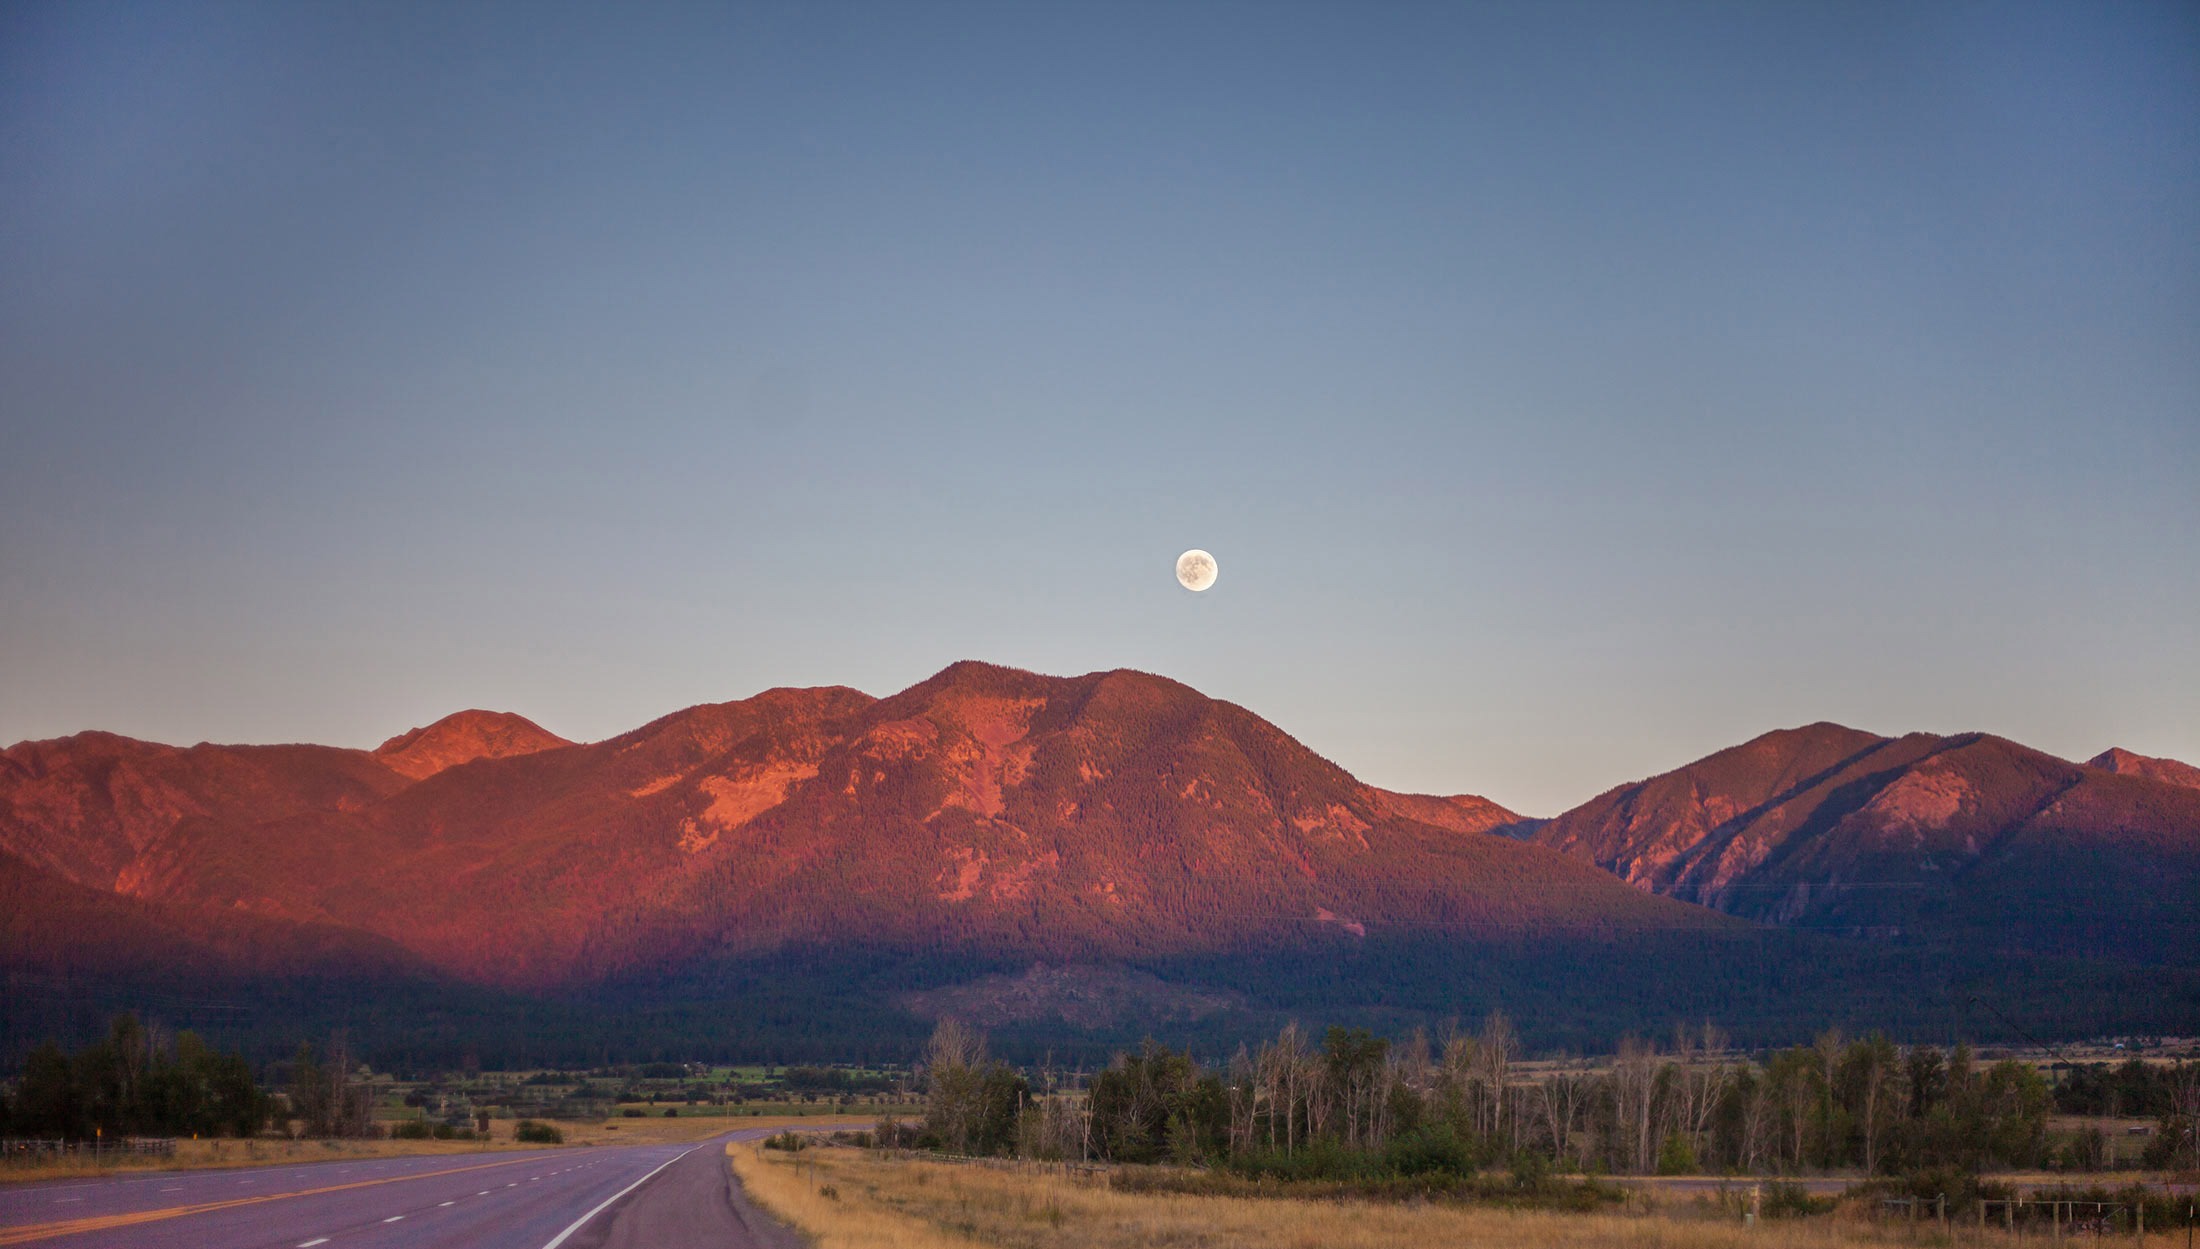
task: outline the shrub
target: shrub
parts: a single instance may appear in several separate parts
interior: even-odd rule
[[[434,1134],[433,1128],[426,1120],[415,1119],[400,1122],[392,1126],[389,1133],[391,1139],[404,1140],[431,1140]]]
[[[1830,1197],[1822,1198],[1814,1197],[1799,1183],[1774,1180],[1764,1184],[1761,1211],[1765,1218],[1797,1218],[1826,1213],[1835,1208],[1836,1200]]]
[[[763,1143],[763,1148],[793,1152],[798,1152],[810,1146],[810,1141],[802,1134],[788,1130],[766,1139]]]
[[[1448,1124],[1441,1124],[1393,1137],[1384,1150],[1384,1166],[1390,1173],[1403,1176],[1416,1176],[1432,1174],[1468,1175],[1474,1172],[1473,1160],[1467,1147]]]
[[[555,1126],[530,1119],[520,1121],[515,1125],[514,1140],[521,1143],[563,1144],[562,1132]]]
[[[1550,1183],[1551,1162],[1546,1156],[1531,1149],[1523,1149],[1516,1154],[1511,1166],[1511,1176],[1514,1187],[1531,1192],[1542,1192]]]
[[[1676,1133],[1667,1137],[1660,1150],[1656,1165],[1657,1173],[1661,1175],[1673,1175],[1692,1174],[1700,1168],[1693,1147],[1686,1138]]]

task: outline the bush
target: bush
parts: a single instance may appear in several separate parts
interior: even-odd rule
[[[1542,1192],[1550,1183],[1551,1161],[1544,1155],[1531,1149],[1524,1149],[1517,1153],[1511,1165],[1511,1177],[1515,1188],[1531,1192]]]
[[[1836,1199],[1814,1197],[1799,1183],[1774,1180],[1764,1184],[1761,1211],[1765,1218],[1799,1218],[1830,1212],[1836,1206]]]
[[[2189,1165],[2200,1166],[2200,1125],[2193,1117],[2170,1115],[2162,1118],[2152,1139],[2145,1148],[2142,1163],[2148,1169],[2167,1170]]]
[[[673,1118],[678,1116],[678,1111],[676,1107],[668,1107],[662,1111],[662,1116],[668,1118]]]
[[[1250,1178],[1271,1178],[1287,1182],[1341,1181],[1371,1178],[1383,1169],[1366,1154],[1347,1148],[1332,1137],[1322,1135],[1290,1154],[1270,1151],[1254,1151],[1233,1156],[1227,1161],[1230,1168]]]
[[[405,1120],[392,1126],[389,1133],[391,1139],[404,1140],[422,1140],[433,1139],[434,1129],[425,1119]]]
[[[1470,1151],[1448,1124],[1439,1124],[1392,1138],[1384,1150],[1383,1164],[1390,1173],[1402,1176],[1437,1174],[1460,1176],[1473,1174],[1475,1167]]]
[[[1659,1175],[1678,1175],[1695,1173],[1700,1168],[1692,1146],[1686,1138],[1676,1133],[1667,1137],[1660,1149],[1655,1169]]]
[[[1961,1167],[1939,1166],[1913,1169],[1896,1176],[1876,1178],[1852,1187],[1847,1196],[1862,1199],[1875,1207],[1883,1199],[1898,1198],[1916,1201],[1918,1211],[1933,1212],[1943,1199],[1950,1218],[1974,1217],[1980,1198],[1999,1200],[2011,1195],[2005,1187],[1982,1183],[1977,1174]]]
[[[521,1143],[563,1144],[562,1132],[555,1126],[530,1119],[520,1121],[515,1125],[514,1140]]]
[[[809,1147],[811,1142],[802,1134],[789,1130],[765,1139],[763,1148],[793,1152],[798,1152]]]

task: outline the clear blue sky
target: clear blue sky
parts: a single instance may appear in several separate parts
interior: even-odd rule
[[[1767,729],[1829,718],[1879,732],[1988,730],[2079,758],[2113,744],[2200,762],[2200,10],[2189,4],[802,4],[771,7],[82,3],[0,5],[0,742],[102,728],[163,740],[373,742],[466,705],[515,710],[578,739],[775,685],[846,684],[885,694],[966,656],[1063,673],[1135,665],[1244,704],[1372,782],[1555,810]],[[1216,553],[1220,583],[1197,597],[1175,586],[1173,557],[1195,545]]]

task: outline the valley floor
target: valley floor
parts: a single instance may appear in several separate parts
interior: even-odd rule
[[[1671,1201],[1626,1213],[1580,1214],[1511,1211],[1428,1203],[1372,1203],[1117,1192],[1108,1187],[1104,1174],[1040,1168],[962,1165],[846,1148],[813,1148],[791,1155],[744,1143],[727,1147],[731,1165],[754,1201],[810,1236],[819,1249],[968,1249],[1007,1245],[1017,1249],[1140,1249],[1175,1246],[1223,1249],[1421,1249],[1430,1245],[1552,1249],[1628,1246],[1661,1249],[1829,1249],[1842,1246],[1913,1244],[1932,1235],[1904,1224],[1879,1226],[1846,1212],[1793,1221],[1769,1220],[1753,1229],[1715,1213],[1711,1202]],[[1958,1229],[1960,1243],[2005,1243],[2000,1233]]]

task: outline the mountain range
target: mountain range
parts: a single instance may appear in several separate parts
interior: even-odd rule
[[[2075,765],[1988,735],[1882,737],[1824,724],[1770,734],[1538,822],[1471,795],[1407,795],[1366,785],[1247,710],[1158,676],[1120,670],[1064,679],[966,661],[883,700],[846,688],[783,689],[683,710],[604,742],[571,743],[512,713],[464,711],[365,751],[319,746],[162,746],[95,731],[0,751],[0,966],[15,984],[115,1002],[188,983],[217,998],[317,1003],[339,990],[356,1023],[382,1002],[437,1002],[442,1035],[489,1018],[554,1018],[582,1050],[635,1034],[719,1028],[782,1039],[838,1025],[901,1038],[944,1009],[1067,1040],[1171,1021],[1214,1038],[1288,1014],[1398,1023],[1504,1004],[1542,1009],[1569,1041],[1709,1012],[1776,1034],[1812,1014],[1893,1025],[1946,1019],[1966,976],[2016,1010],[2032,1010],[2020,986],[2091,984],[2098,992],[2046,1008],[2055,1028],[2200,1022],[2200,771],[2118,751]],[[1937,1006],[1842,986],[1847,972],[1893,975],[1922,956],[1940,964]],[[4,1039],[19,1041],[67,1014],[10,1007]]]
[[[2200,770],[2115,749],[2080,765],[1987,734],[1880,736],[1823,723],[1767,734],[1659,776],[1613,789],[1533,829],[1534,841],[1591,862],[1642,888],[1764,923],[1866,936],[1919,938],[2146,964],[2200,965]]]

